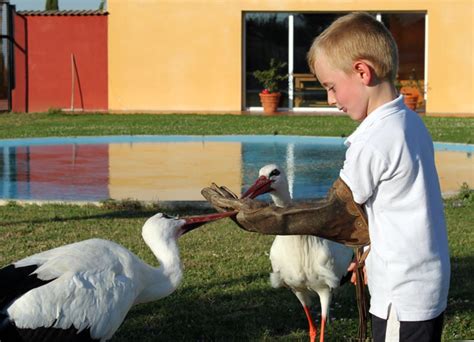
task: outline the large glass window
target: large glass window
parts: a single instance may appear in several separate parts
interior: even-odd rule
[[[306,55],[314,39],[318,35],[336,19],[348,12],[326,13],[245,13],[244,18],[245,25],[244,50],[245,59],[244,108],[261,107],[258,94],[263,89],[256,81],[252,74],[255,70],[267,68],[271,57],[287,63],[291,74],[290,80],[291,86],[284,82],[279,86],[282,91],[283,99],[279,107],[298,110],[324,108],[328,108],[326,93],[320,84],[310,73],[306,60]],[[392,33],[399,47],[400,60],[399,77],[402,83],[413,79],[419,86],[420,95],[423,93],[425,65],[425,13],[372,13],[383,22]]]
[[[0,111],[10,111],[10,97],[11,85],[10,87],[11,78],[12,50],[11,28],[12,26],[11,20],[12,14],[11,6],[7,3],[0,2]]]

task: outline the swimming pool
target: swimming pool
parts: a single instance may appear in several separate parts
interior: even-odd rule
[[[0,140],[0,199],[9,200],[62,201],[99,201],[109,199],[119,200],[128,198],[146,201],[203,201],[199,190],[213,182],[227,186],[239,195],[257,178],[259,168],[268,163],[276,163],[287,171],[291,192],[295,199],[306,199],[324,196],[337,176],[343,162],[345,151],[344,138],[331,137],[273,136],[121,136],[42,138]],[[474,184],[474,162],[472,156],[474,145],[435,143],[436,159],[442,190],[446,194],[457,191],[462,183]]]

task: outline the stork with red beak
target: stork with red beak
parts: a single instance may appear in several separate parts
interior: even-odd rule
[[[159,213],[148,219],[142,229],[142,237],[160,263],[159,267],[150,266],[124,247],[109,240],[91,239],[63,246],[33,255],[0,269],[0,342],[17,341],[40,342],[57,341],[105,341],[110,339],[119,327],[133,305],[157,300],[173,293],[182,280],[183,274],[177,241],[180,236],[207,222],[234,215],[235,211],[208,215],[180,218],[175,218]]]
[[[270,275],[270,280],[273,287],[278,288],[284,286],[290,288],[299,300],[303,307],[308,321],[310,341],[315,342],[317,331],[310,310],[313,295],[317,294],[320,300],[321,308],[321,318],[320,341],[324,341],[324,333],[329,311],[333,290],[340,286],[342,280],[347,273],[347,269],[353,257],[353,250],[341,244],[310,235],[276,235],[270,251],[270,258],[273,271]],[[269,193],[276,206],[283,207],[289,205],[292,200],[289,190],[287,178],[283,170],[273,163],[260,168],[259,177],[255,182],[242,196],[253,198],[265,193]]]

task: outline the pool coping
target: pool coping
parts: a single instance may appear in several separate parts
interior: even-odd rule
[[[107,205],[108,200],[100,201],[78,201],[56,200],[30,200],[8,199],[0,199],[0,206],[6,206],[12,203],[22,206],[33,205],[43,206],[44,205],[60,205],[83,206],[94,206],[101,207]],[[152,205],[160,209],[168,210],[191,209],[212,209],[212,206],[206,200],[200,201],[153,201],[129,199],[135,201],[143,205],[143,206]],[[461,191],[450,191],[442,193],[442,198],[445,200],[456,197]],[[308,198],[310,199],[297,200],[301,202],[323,199],[321,198]],[[109,199],[119,204],[127,200],[119,200]]]
[[[249,143],[268,142],[268,140],[274,140],[274,142],[289,143],[291,142],[302,143],[306,142],[328,144],[343,144],[347,137],[321,136],[278,135],[273,135],[125,135],[103,136],[92,136],[58,137],[25,138],[7,139],[0,139],[0,147],[42,146],[64,144],[90,144],[113,143],[136,143],[159,142],[177,143],[188,142],[236,142]],[[440,150],[450,150],[457,151],[474,152],[474,144],[443,142],[433,142],[435,149]]]

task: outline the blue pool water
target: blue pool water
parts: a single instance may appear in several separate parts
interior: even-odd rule
[[[39,138],[0,140],[0,199],[25,200],[96,201],[112,198],[121,199],[191,201],[202,200],[198,190],[213,181],[230,186],[236,192],[243,191],[249,187],[258,176],[258,170],[265,164],[276,163],[287,171],[292,194],[296,200],[323,197],[337,176],[343,162],[345,151],[344,138],[289,136],[102,136],[96,137]],[[474,145],[434,143],[437,151],[454,151],[470,157],[474,149]]]

